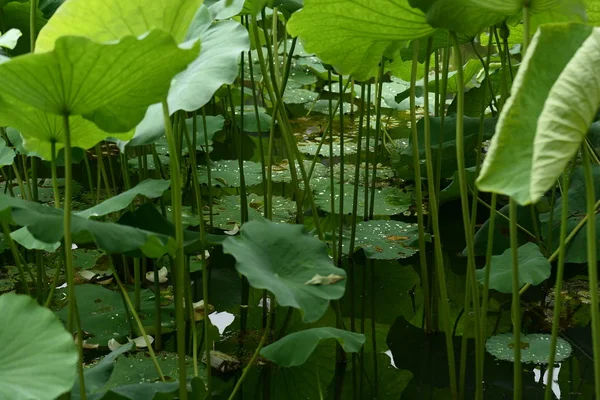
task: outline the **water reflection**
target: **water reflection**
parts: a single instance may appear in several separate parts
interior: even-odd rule
[[[560,363],[554,367],[553,372],[552,381],[551,386],[552,384],[552,390],[557,399],[561,399],[561,393],[560,386],[558,382],[558,378],[560,373],[561,365]],[[533,370],[534,376],[534,382],[539,383],[541,376],[542,372],[539,366]],[[547,386],[548,383],[548,369],[546,368],[543,376],[542,383]]]

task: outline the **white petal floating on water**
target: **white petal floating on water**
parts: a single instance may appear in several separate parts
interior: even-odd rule
[[[209,318],[212,324],[218,328],[220,334],[222,335],[225,330],[228,326],[232,324],[236,317],[232,314],[227,312],[216,312],[209,315]]]

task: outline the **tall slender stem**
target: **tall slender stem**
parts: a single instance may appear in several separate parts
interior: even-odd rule
[[[595,189],[594,178],[588,150],[582,145],[584,173],[585,171],[587,214],[591,216],[588,220],[587,227],[587,251],[588,271],[591,300],[590,310],[592,322],[592,336],[593,350],[594,370],[595,392],[596,398],[600,399],[600,325],[599,302],[600,300],[598,288],[597,255],[596,222]]]
[[[518,244],[517,228],[516,224],[517,216],[517,204],[511,197],[509,204],[510,224],[509,224],[512,261],[512,315],[514,354],[513,374],[514,396],[514,400],[521,400],[522,396],[522,378],[521,355],[521,316],[520,312],[519,279]]]
[[[429,196],[429,204],[434,236],[434,247],[435,263],[440,293],[440,299],[443,318],[448,360],[451,393],[455,400],[457,396],[457,386],[455,364],[455,358],[450,321],[450,312],[448,299],[447,286],[441,242],[441,235],[439,227],[439,213],[436,190],[432,187],[435,183],[433,159],[432,154],[430,117],[429,113],[428,82],[429,62],[426,61],[424,79],[424,140],[427,179],[430,185]],[[429,286],[426,259],[424,255],[425,250],[422,209],[419,199],[419,194],[417,191],[417,205],[419,229],[419,241],[421,257],[421,276],[424,293],[424,302],[429,307],[425,315],[425,323],[426,329],[431,329],[431,318],[427,313],[431,313]],[[412,121],[413,155],[415,162],[415,172],[416,180],[420,175],[418,141],[416,121]],[[413,81],[416,80],[416,63],[418,52],[418,45],[415,45],[415,52],[413,56]],[[411,85],[411,103],[414,103],[414,85],[414,81]],[[417,120],[414,109],[411,105],[411,117]],[[420,188],[420,184],[418,180],[415,187]],[[429,40],[429,49],[433,41]]]
[[[343,89],[343,78],[341,74],[339,76],[339,99],[341,106],[339,117],[339,132],[340,136],[339,147],[340,151],[339,176],[339,198],[338,223],[339,221],[338,230],[338,257],[337,262],[339,266],[343,258],[343,239],[344,211],[344,169],[345,165],[344,154],[344,124],[343,101],[344,92]],[[349,250],[350,255],[353,250]]]
[[[241,389],[242,384],[246,377],[249,371],[254,364],[261,350],[264,345],[269,334],[271,329],[272,317],[273,311],[269,310],[267,317],[267,322],[263,334],[259,343],[255,350],[254,354],[244,369],[242,374],[236,385],[230,395],[228,400],[233,400],[238,391]],[[271,300],[271,304],[275,303]]]
[[[172,219],[174,223],[175,229],[176,250],[174,263],[175,289],[175,302],[177,351],[178,355],[179,395],[180,399],[187,400],[186,375],[185,327],[184,302],[185,269],[184,264],[183,232],[182,213],[181,173],[176,140],[171,124],[170,115],[167,102],[163,100],[162,105],[166,136],[168,142],[171,170]]]
[[[561,244],[565,241],[567,234],[568,195],[566,191],[569,185],[568,172],[563,172],[563,185],[565,189],[561,199],[561,215],[559,241],[559,252],[556,278],[554,294],[555,294],[555,300],[553,312],[552,333],[550,344],[550,353],[548,363],[548,368],[547,372],[549,380],[553,379],[553,372],[555,359],[559,325],[560,320],[559,316],[562,309],[563,296],[562,292],[563,279],[565,262],[566,246]],[[552,400],[553,396],[552,393],[552,382],[548,382],[545,389],[545,400]]]
[[[210,360],[211,343],[208,337],[208,333],[210,328],[210,318],[208,318],[209,302],[208,296],[209,286],[209,276],[208,267],[205,250],[206,248],[206,229],[204,220],[201,216],[200,221],[200,231],[199,233],[201,246],[200,249],[200,257],[202,265],[202,281],[203,301],[205,313],[204,323],[205,351],[206,360]],[[203,203],[200,191],[200,186],[198,181],[196,153],[193,149],[190,153],[192,168],[192,179],[194,188],[197,210],[203,210]],[[212,378],[211,369],[207,368],[206,372],[207,382],[207,399],[212,398]],[[184,126],[184,134],[189,147],[191,143],[190,135],[185,124]],[[195,325],[195,318],[193,318],[191,323]],[[196,345],[193,350],[196,351]]]
[[[72,252],[71,218],[72,206],[72,181],[73,183],[72,170],[71,139],[69,114],[63,115],[65,178],[65,192],[63,221],[65,265],[67,284],[67,296],[69,301],[68,310],[67,327],[69,332],[73,332],[76,327],[76,323],[79,319],[75,292],[74,271]],[[81,332],[78,332],[77,338],[79,353],[79,357],[78,370],[80,382],[80,390],[85,400],[85,387],[83,371],[82,344],[82,337]]]
[[[450,36],[454,52],[454,60],[457,70],[456,74],[458,90],[457,97],[456,136],[456,148],[457,164],[461,201],[461,208],[467,251],[467,278],[470,282],[472,293],[473,309],[476,326],[480,326],[480,302],[478,286],[475,274],[475,264],[474,241],[472,232],[471,217],[469,213],[469,195],[466,178],[465,168],[464,133],[464,93],[463,89],[464,81],[463,64],[460,46],[459,42],[455,33],[451,31]],[[481,366],[483,362],[483,358],[481,352],[476,352],[476,370],[477,378],[476,397],[481,398],[483,389],[481,383],[483,379]],[[475,332],[476,346],[480,346],[483,340],[479,328]]]
[[[410,98],[411,134],[414,175],[415,175],[415,196],[418,228],[419,230],[419,256],[424,302],[425,332],[431,332],[432,327],[431,322],[431,311],[429,291],[429,283],[425,240],[423,208],[423,200],[421,176],[419,146],[417,127],[416,110],[416,80],[418,60],[419,45],[419,41],[415,41],[413,48],[413,55],[411,75]],[[429,125],[428,106],[424,110],[426,123]],[[439,236],[436,235],[435,240],[439,242]],[[427,79],[428,70],[423,78]],[[424,85],[425,91],[427,83],[425,80]],[[424,93],[425,99],[428,93]],[[435,200],[435,196],[431,200]]]

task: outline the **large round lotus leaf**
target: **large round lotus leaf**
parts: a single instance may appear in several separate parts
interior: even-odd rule
[[[393,1],[389,0],[374,0],[341,3],[337,0],[306,0],[303,9],[293,15],[288,24],[288,30],[294,36],[299,36],[308,52],[314,52],[326,62],[332,64],[344,74],[352,74],[358,79],[363,79],[373,75],[382,56],[387,49],[403,41],[426,37],[435,31],[425,20],[425,15],[420,10],[412,8],[408,0]]]
[[[0,399],[52,399],[71,389],[75,381],[78,356],[72,337],[49,309],[39,306],[30,296],[11,294],[0,295],[0,326],[0,341],[2,345],[0,349]]]
[[[328,327],[319,327],[292,333],[263,348],[260,353],[264,357],[282,366],[287,367],[302,365],[310,356],[321,340],[334,339],[340,343],[345,352],[355,353],[359,351],[365,342],[365,337],[363,334],[350,332],[344,330]]]
[[[126,132],[136,126],[143,118],[149,105],[162,101],[168,92],[173,77],[198,55],[199,43],[187,50],[179,48],[171,36],[163,31],[154,30],[140,40],[134,36],[127,36],[117,43],[103,45],[81,36],[59,37],[53,51],[39,54],[28,54],[0,64],[0,82],[4,95],[17,98],[21,101],[42,111],[59,115],[81,115],[107,132]],[[17,109],[12,112],[22,112]]]
[[[211,14],[206,7],[202,6],[197,12],[192,23],[187,31],[185,39],[189,42],[199,39],[201,43],[201,52],[189,66],[186,70],[177,75],[172,81],[167,100],[171,114],[181,109],[189,111],[193,111],[200,108],[207,103],[218,89],[224,84],[232,84],[237,76],[240,53],[249,49],[249,42],[247,30],[240,24],[234,21],[213,21]],[[154,104],[148,108],[145,118],[137,127],[134,143],[145,142],[151,142],[163,135],[164,129],[163,119],[160,104]]]
[[[64,138],[64,124],[61,116],[45,112],[11,97],[0,97],[0,124],[9,125],[22,133],[23,139],[22,144],[23,150],[37,155],[46,160],[51,160],[51,143],[55,142],[57,151],[63,148]],[[80,116],[71,116],[70,121],[71,143],[72,147],[88,149],[108,137],[106,132],[99,128],[92,122]],[[124,140],[133,136],[133,130],[124,133],[112,134]],[[15,114],[15,108],[21,111]]]
[[[211,175],[212,185],[228,187],[239,187],[240,183],[240,172],[239,165],[237,160],[222,160],[220,161],[216,161],[211,164]],[[257,185],[262,183],[261,164],[250,161],[243,161],[244,175],[246,185],[249,186]],[[198,174],[200,183],[208,183],[208,174],[206,166],[200,166]]]
[[[243,224],[240,237],[230,237],[223,242],[224,253],[232,254],[236,259],[236,267],[239,273],[247,277],[250,285],[258,289],[266,289],[273,293],[280,305],[293,307],[301,310],[304,322],[312,322],[317,320],[325,313],[330,300],[342,298],[345,288],[345,271],[334,266],[324,243],[305,232],[303,226],[273,223],[262,218]]]
[[[529,242],[518,248],[519,282],[520,286],[527,284],[537,285],[549,278],[551,271],[551,264],[541,253],[538,246],[533,243]],[[505,252],[498,256],[492,256],[489,287],[503,293],[512,293],[512,258],[511,249],[507,249]],[[483,283],[487,266],[482,269],[477,270],[476,273],[478,282]]]
[[[386,220],[370,220],[372,221],[359,222],[356,227],[355,249],[351,249],[354,251],[359,248],[363,249],[367,258],[372,259],[391,259],[406,258],[413,255],[417,252],[418,248],[412,245],[418,236],[418,225],[398,221]],[[343,237],[343,252],[348,255],[351,235],[351,229],[345,229]]]
[[[36,52],[44,52],[52,50],[58,38],[64,36],[83,36],[100,43],[114,41],[130,35],[138,36],[156,28],[169,33],[179,42],[184,38],[188,28],[203,0],[132,0],[124,2],[120,0],[69,0],[62,5],[40,32],[36,44]]]
[[[89,284],[84,284],[75,286],[75,293],[80,314],[82,328],[89,336],[85,342],[89,344],[97,344],[106,348],[110,339],[114,339],[122,343],[126,343],[126,338],[130,333],[130,324],[127,316],[129,311],[125,309],[121,294],[99,285]],[[140,294],[141,300],[141,309],[139,313],[148,334],[154,334],[154,317],[155,298],[154,293],[148,289],[143,289]],[[164,330],[172,327],[172,308],[163,307],[161,315]],[[65,307],[58,312],[58,316],[66,320],[68,307]],[[134,333],[141,334],[139,331]]]
[[[510,96],[505,105],[499,118],[496,133],[493,137],[487,154],[482,165],[480,174],[476,182],[480,190],[497,193],[510,196],[521,205],[538,202],[540,196],[535,183],[545,174],[534,161],[535,152],[539,151],[539,128],[541,124],[547,124],[541,119],[550,117],[544,112],[551,102],[557,102],[556,90],[565,90],[563,83],[554,89],[556,83],[568,66],[580,68],[578,57],[573,58],[580,50],[584,49],[583,45],[591,35],[593,28],[583,24],[549,24],[540,27],[533,39],[515,77]],[[559,159],[566,154],[564,145],[551,152]],[[583,120],[584,114],[576,106],[572,113]],[[570,102],[577,96],[566,94]],[[527,114],[521,113],[524,108],[528,110]],[[578,75],[576,79],[582,79],[582,75]],[[565,136],[566,140],[574,138]],[[595,86],[590,81],[589,86]],[[570,89],[576,91],[573,85]],[[585,101],[593,102],[591,98]]]
[[[412,203],[412,192],[402,190],[396,187],[383,187],[385,188],[375,190],[374,205],[374,215],[379,216],[389,216],[403,213],[407,211]],[[320,190],[316,187],[312,187],[317,192],[315,196],[315,202],[318,208],[328,212],[331,212],[331,194],[329,185]],[[354,185],[344,184],[344,195],[343,214],[351,214],[353,210]],[[364,208],[365,190],[363,186],[359,186],[358,195],[358,206],[359,214]],[[339,213],[339,194],[340,190],[339,185],[335,185],[335,212]],[[369,191],[369,200],[370,198],[370,189]]]
[[[215,203],[212,208],[213,216],[213,225],[219,228],[228,230],[233,228],[236,224],[241,225],[241,209],[240,196],[224,196],[218,199],[215,199]],[[295,217],[296,209],[296,203],[289,199],[279,196],[272,196],[273,217],[272,220],[276,222],[288,222]],[[264,198],[255,194],[248,195],[248,216],[249,220],[259,219],[264,214]],[[208,219],[208,211],[205,211],[205,219]]]
[[[522,2],[518,0],[488,0],[483,2],[472,0],[409,0],[410,4],[420,9],[425,12],[427,22],[434,27],[468,34],[472,36],[476,35],[489,26],[500,22],[511,16],[519,13],[522,6]]]
[[[521,335],[521,341],[520,345],[521,349],[521,361],[525,363],[545,364],[548,363],[550,352],[550,346],[551,336],[547,334],[532,334],[530,335]],[[486,343],[486,350],[498,359],[506,361],[514,362],[514,342],[512,333],[504,333],[489,338]],[[559,362],[564,360],[570,356],[572,349],[570,344],[561,338],[557,339],[555,362]]]

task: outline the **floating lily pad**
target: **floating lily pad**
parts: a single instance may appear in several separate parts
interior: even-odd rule
[[[345,289],[345,271],[334,266],[324,243],[305,232],[304,227],[300,225],[278,224],[262,219],[243,224],[240,237],[229,237],[223,243],[223,251],[234,256],[237,262],[236,267],[239,273],[246,276],[251,286],[258,289],[266,289],[273,293],[281,306],[290,306],[301,310],[304,322],[313,322],[319,319],[326,311],[330,300],[341,299]],[[327,277],[334,274],[337,278],[332,284],[310,284],[316,275]]]
[[[518,248],[519,276],[519,285],[522,286],[528,283],[533,285],[537,285],[549,278],[551,271],[551,264],[541,253],[538,246],[533,243],[529,242]],[[503,293],[512,293],[512,253],[511,249],[507,249],[502,255],[496,256],[492,256],[489,287]],[[476,271],[477,279],[479,283],[483,283],[485,272],[487,266]]]
[[[412,192],[403,190],[396,187],[385,187],[384,189],[375,189],[374,208],[374,215],[379,216],[389,216],[403,213],[407,211],[412,203]],[[331,210],[330,201],[330,188],[329,186],[322,188],[312,188],[316,191],[315,198],[315,202],[320,209],[328,212]],[[352,208],[354,189],[354,185],[344,184],[344,197],[343,214],[352,214]],[[365,189],[361,185],[358,191],[358,206],[359,214],[364,208]],[[335,185],[335,211],[338,212],[339,208],[339,185]],[[370,198],[370,190],[369,192],[369,200]]]
[[[148,353],[143,352],[139,352],[127,356],[123,355],[118,358],[114,366],[114,370],[109,381],[105,384],[104,389],[116,388],[123,385],[133,384],[156,383],[160,381],[159,377],[154,364]],[[178,357],[176,353],[161,352],[156,354],[157,360],[165,376],[174,377],[178,377]],[[192,357],[186,357],[186,366],[188,371],[188,375],[193,376]],[[204,369],[204,364],[198,363],[199,368]]]
[[[33,299],[27,295],[5,294],[0,297],[0,308],[3,312],[0,316],[0,339],[3,344],[0,350],[0,357],[3,361],[0,365],[0,397],[7,399],[36,399],[55,398],[72,387],[76,377],[77,353],[72,337],[50,310],[41,306]]]
[[[232,229],[236,224],[241,226],[241,205],[239,196],[224,196],[215,200],[213,207],[213,222],[214,226],[222,229]],[[295,217],[296,209],[296,203],[289,199],[279,196],[272,196],[273,208],[273,216],[272,220],[275,222],[288,222]],[[251,193],[248,197],[248,214],[249,220],[261,218],[264,213],[264,202],[263,197]],[[205,212],[205,218],[207,218],[207,212]]]
[[[74,287],[80,314],[82,328],[90,337],[85,340],[87,344],[98,344],[104,347],[108,345],[108,340],[113,339],[122,342],[126,341],[126,337],[130,334],[130,326],[121,294],[98,285],[85,284]],[[145,289],[141,291],[141,308],[140,315],[148,334],[154,334],[154,329],[155,295],[151,290]],[[168,308],[162,308],[162,326],[166,328],[172,325],[172,317]],[[67,315],[67,306],[57,313],[61,318],[66,319]]]
[[[237,160],[223,160],[213,162],[211,166],[211,171],[212,185],[227,187],[239,187],[240,183],[240,174],[239,165]],[[243,161],[245,182],[247,186],[257,185],[262,183],[261,164],[250,161]],[[208,183],[207,166],[199,166],[199,181],[204,184]]]
[[[529,335],[521,335],[520,339],[521,355],[521,362],[527,363],[544,364],[548,363],[550,352],[550,346],[551,336],[547,334],[533,334]],[[486,341],[486,350],[498,359],[506,361],[514,362],[514,350],[513,333],[506,333],[493,336]],[[558,337],[556,351],[555,362],[560,362],[566,359],[571,355],[572,349],[571,344]]]
[[[412,243],[418,238],[418,228],[417,224],[413,224],[389,220],[370,220],[372,221],[359,222],[356,227],[355,251],[359,248],[363,249],[367,258],[372,259],[391,259],[406,258],[412,256],[418,251],[418,247],[413,247]],[[346,255],[349,251],[350,239],[351,232],[350,229],[345,229],[343,239],[343,250]]]
[[[285,104],[302,104],[312,102],[316,100],[318,96],[318,94],[312,91],[305,89],[297,88],[289,89],[284,92],[283,100]]]
[[[328,115],[329,113],[329,100],[318,100],[313,103],[306,103],[305,106],[306,109],[311,112],[315,112]],[[349,114],[354,111],[358,110],[358,106],[347,103],[343,103],[343,110],[344,114]],[[339,115],[339,107],[336,111],[335,115]],[[335,101],[332,103],[332,107],[335,107],[336,102]]]

